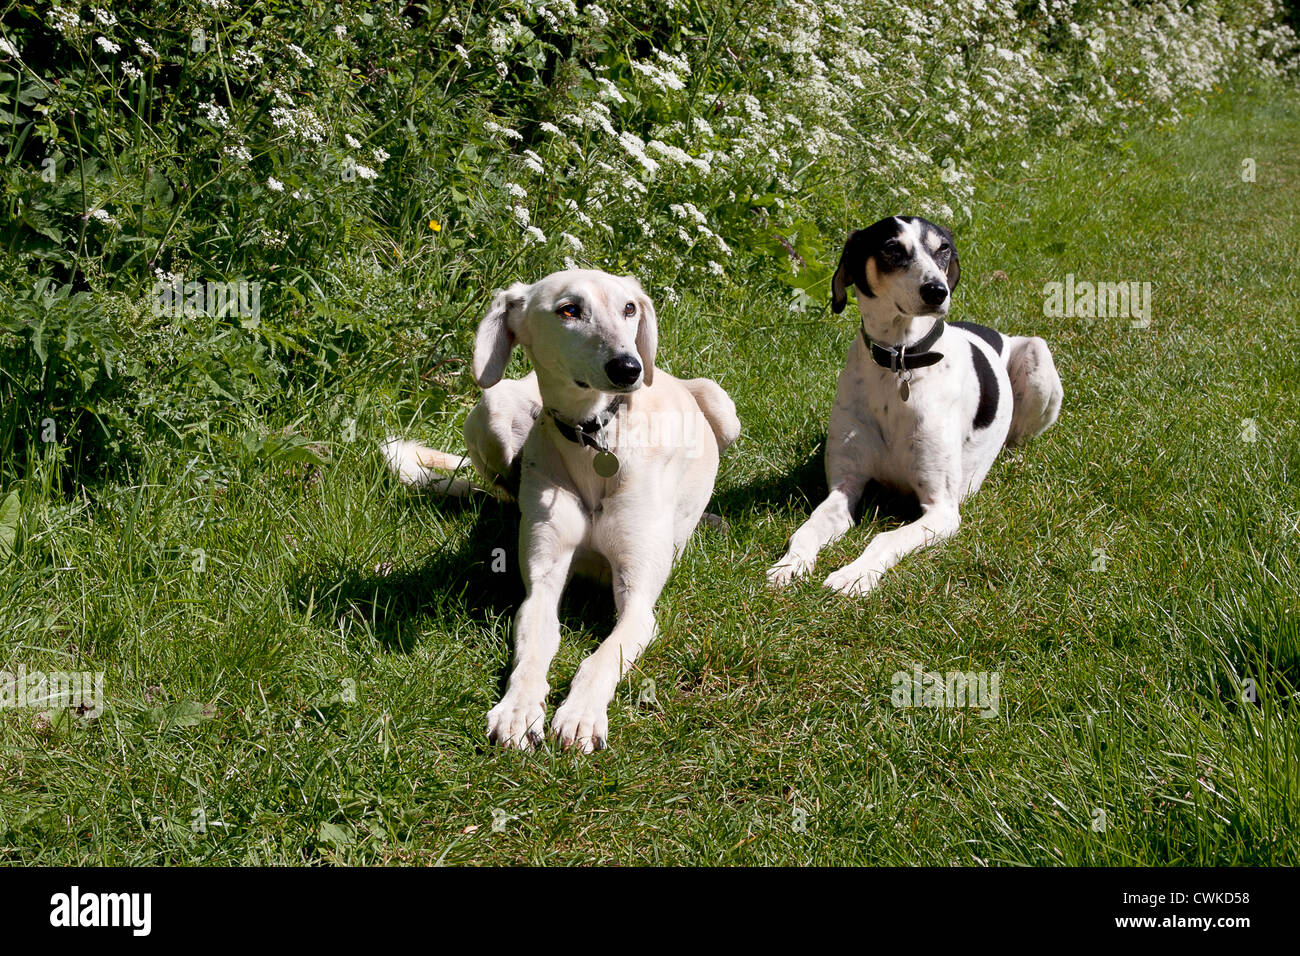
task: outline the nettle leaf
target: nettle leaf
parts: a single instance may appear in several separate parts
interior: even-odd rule
[[[256,457],[265,461],[290,463],[303,462],[319,465],[326,463],[326,459],[319,452],[315,446],[302,436],[292,435],[272,435],[254,444]]]
[[[318,839],[322,842],[329,843],[336,846],[343,847],[352,845],[356,842],[354,829],[348,825],[326,822],[321,824],[318,833]]]
[[[21,514],[20,500],[17,491],[10,491],[0,504],[0,563],[14,555],[19,521]]]
[[[216,710],[212,705],[194,701],[177,701],[172,703],[152,708],[146,714],[154,725],[173,727],[184,727],[195,726],[216,716]]]
[[[65,233],[58,228],[53,217],[34,205],[25,209],[21,217],[21,221],[35,232],[46,237],[56,243],[62,243],[65,239]]]

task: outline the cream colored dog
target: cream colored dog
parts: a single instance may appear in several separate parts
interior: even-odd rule
[[[526,596],[516,616],[514,665],[504,697],[487,715],[487,732],[494,743],[524,749],[542,744],[549,668],[560,642],[559,601],[572,571],[596,575],[611,582],[619,620],[609,637],[580,665],[567,698],[556,712],[550,728],[563,746],[580,746],[585,753],[607,746],[607,709],[621,678],[658,633],[653,608],[677,557],[686,544],[712,494],[720,454],[739,434],[740,427],[731,398],[711,379],[680,380],[656,368],[657,327],[654,307],[636,279],[589,270],[566,270],[530,284],[517,283],[497,294],[477,330],[472,375],[485,392],[463,426],[470,459],[479,473],[518,501],[522,516],[519,551]],[[464,460],[406,442],[390,441],[384,448],[391,466],[409,485],[433,484],[448,494],[468,491],[463,479],[438,477],[432,469],[456,469]],[[530,355],[535,372],[519,380],[500,380],[516,343]]]

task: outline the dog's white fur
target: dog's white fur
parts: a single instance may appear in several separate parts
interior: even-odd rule
[[[561,641],[557,606],[571,572],[592,574],[611,581],[618,618],[615,629],[579,667],[566,699],[556,712],[550,728],[562,744],[589,752],[607,745],[607,709],[620,679],[657,634],[653,609],[674,563],[701,517],[712,493],[720,454],[740,433],[733,402],[722,388],[709,379],[680,380],[655,367],[658,324],[653,304],[636,279],[589,270],[566,270],[531,284],[517,283],[497,294],[477,331],[472,369],[484,395],[465,421],[464,434],[470,458],[480,475],[514,493],[511,476],[518,475],[517,497],[522,516],[519,551],[526,596],[516,616],[514,665],[503,699],[488,713],[488,737],[507,747],[531,748],[543,742],[549,666]],[[619,394],[626,396],[623,408],[605,432],[621,466],[613,478],[601,478],[593,469],[594,451],[564,438],[548,410],[570,424],[592,420]],[[408,484],[437,483],[438,490],[452,490],[435,470],[455,470],[464,460],[412,444],[390,442],[384,450],[392,467]],[[642,373],[630,387],[612,383],[605,364],[614,358],[637,357]],[[501,380],[516,343],[528,351],[535,371],[520,380]],[[635,417],[671,422],[652,442],[634,434],[627,423]],[[577,318],[559,314],[576,304]]]
[[[1046,343],[1038,337],[1005,336],[1002,357],[978,335],[949,324],[932,349],[945,355],[938,364],[911,372],[909,399],[902,401],[895,373],[876,364],[860,334],[855,336],[838,387],[828,427],[826,461],[829,494],[791,538],[787,553],[766,574],[771,585],[781,587],[811,570],[821,549],[848,531],[868,480],[916,494],[923,513],[918,520],[875,536],[860,557],[827,576],[825,586],[848,595],[865,595],[877,585],[883,574],[908,553],[952,536],[960,526],[959,505],[979,488],[1003,444],[1014,445],[1042,432],[1056,420],[1062,399],[1061,383]],[[912,257],[906,269],[883,269],[874,257],[866,259],[865,274],[874,296],[854,286],[864,328],[874,341],[893,346],[918,342],[949,309],[951,294],[936,309],[923,302],[919,290],[927,283],[955,284],[935,260],[943,237],[917,220],[897,220],[897,239]],[[977,430],[971,426],[981,397],[971,354],[971,342],[988,357],[1000,392],[992,424]]]

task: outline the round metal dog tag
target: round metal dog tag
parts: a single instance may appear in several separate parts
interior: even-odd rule
[[[608,451],[600,451],[596,455],[593,461],[593,468],[598,475],[604,478],[608,478],[612,477],[619,471],[620,465],[618,458],[612,453]]]
[[[902,379],[900,382],[899,391],[900,397],[903,402],[907,402],[910,395],[910,387],[906,379]]]

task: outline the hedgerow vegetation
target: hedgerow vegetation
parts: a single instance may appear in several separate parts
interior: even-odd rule
[[[401,368],[419,366],[417,393],[454,357],[491,287],[575,262],[635,273],[668,305],[688,289],[780,286],[793,311],[820,307],[837,242],[851,223],[903,208],[953,225],[968,221],[977,171],[1026,158],[1081,130],[1177,116],[1187,96],[1208,96],[1233,74],[1275,75],[1295,65],[1295,38],[1274,1],[1126,3],[1118,0],[678,1],[606,4],[545,0],[388,4],[211,0],[90,5],[6,3],[0,52],[0,124],[5,130],[0,290],[8,303],[0,329],[0,483],[27,474],[35,457],[54,456],[67,489],[84,480],[133,475],[145,453],[199,455],[214,472],[267,458],[314,459],[319,453],[291,435],[268,442],[267,412],[288,407],[326,408],[369,435],[374,410],[356,404]],[[189,297],[182,315],[155,308],[161,290],[185,283],[256,283],[259,314],[241,314]]]

